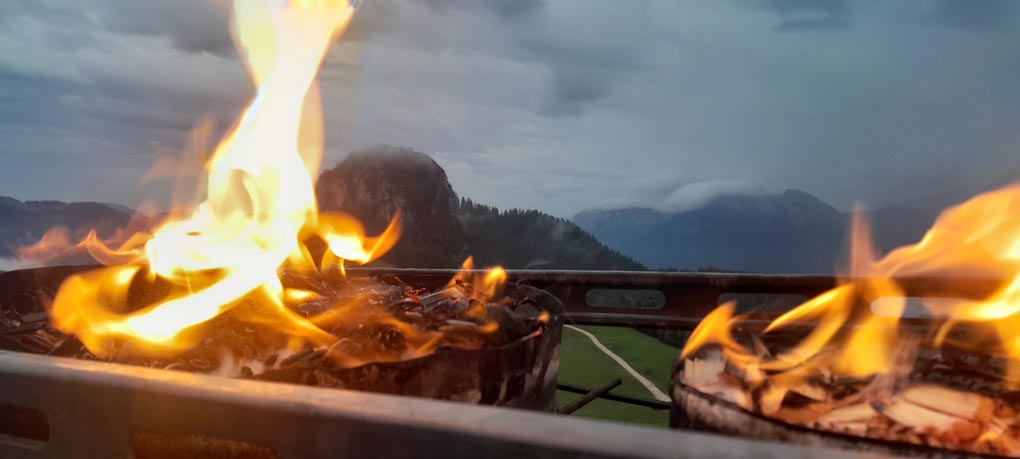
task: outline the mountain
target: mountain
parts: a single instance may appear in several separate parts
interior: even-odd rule
[[[850,216],[803,191],[788,190],[780,194],[718,196],[699,209],[674,213],[667,213],[645,208],[633,208],[585,211],[576,215],[573,221],[608,245],[650,267],[658,269],[695,269],[709,267],[724,270],[772,273],[831,273],[845,264]],[[868,213],[876,246],[882,252],[918,241],[935,219],[938,212],[904,207],[886,207]]]
[[[400,212],[404,230],[400,242],[379,261],[389,265],[428,268],[457,268],[467,256],[473,255],[477,266],[502,265],[507,268],[642,269],[640,264],[610,249],[573,223],[535,211],[517,210],[503,211],[459,198],[450,184],[444,170],[428,155],[405,148],[381,146],[351,153],[337,165],[321,174],[317,186],[320,211],[346,211],[361,220],[371,235],[382,231],[394,213]]]
[[[60,225],[70,230],[75,239],[83,237],[90,229],[95,228],[101,237],[111,234],[117,229],[126,226],[131,219],[131,214],[102,203],[88,202],[67,203],[56,201],[22,201],[5,196],[0,198],[0,257],[10,257],[14,255],[14,250],[22,246],[34,243],[49,229]]]
[[[803,191],[789,190],[783,193],[771,195],[733,195],[716,197],[698,209],[677,213],[665,213],[649,209],[637,208],[581,212],[573,221],[610,246],[654,268],[684,268],[715,267],[731,270],[762,272],[830,272],[843,245],[843,229],[846,224],[845,216],[836,209]]]
[[[400,213],[403,230],[400,240],[383,260],[392,265],[410,267],[457,267],[468,255],[468,248],[463,228],[455,213],[458,200],[443,169],[427,155],[407,149],[391,147],[377,147],[351,153],[337,166],[323,172],[319,178],[316,191],[321,212],[339,210],[356,216],[365,226],[368,234],[377,234],[385,228],[394,214]]]
[[[569,221],[533,210],[511,209],[502,212],[493,207],[476,204],[468,199],[463,199],[457,213],[465,229],[468,245],[476,261],[481,265],[501,264],[508,267],[542,269],[592,269],[615,270],[645,270],[644,266],[616,251],[610,249],[589,233]]]

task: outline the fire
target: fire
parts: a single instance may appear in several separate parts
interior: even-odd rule
[[[327,347],[338,339],[322,328],[335,314],[309,318],[296,314],[288,306],[314,298],[315,292],[285,287],[280,274],[343,272],[345,262],[368,263],[394,246],[401,232],[398,215],[380,235],[368,237],[360,222],[346,215],[319,213],[313,186],[322,151],[321,109],[315,75],[332,40],[345,29],[355,10],[347,0],[236,0],[234,9],[233,34],[256,87],[255,94],[231,131],[223,138],[205,165],[206,178],[204,200],[188,208],[174,210],[167,219],[152,230],[118,235],[115,244],[102,241],[93,232],[79,245],[108,267],[70,277],[63,283],[52,304],[51,317],[57,329],[77,336],[91,352],[102,357],[125,350],[120,345],[128,341],[132,350],[164,354],[187,349],[201,341],[203,324],[223,315],[254,324],[267,325],[288,336],[288,346]],[[72,248],[67,234],[57,231],[23,253],[33,255]],[[503,271],[499,270],[482,280],[483,290],[493,293]],[[314,258],[308,244],[311,240],[325,241],[327,248],[320,261]],[[431,337],[413,335],[413,330],[404,330],[407,339],[420,341],[417,349],[427,352]],[[364,320],[388,321],[361,310]]]
[[[1013,185],[999,190],[983,194],[943,212],[932,227],[918,243],[897,249],[881,258],[874,256],[866,221],[859,214],[853,221],[850,271],[839,286],[778,317],[764,330],[763,338],[782,331],[804,331],[803,336],[795,345],[774,356],[740,343],[733,332],[742,318],[733,316],[733,304],[723,305],[707,316],[692,334],[682,352],[682,360],[708,347],[721,348],[727,364],[766,373],[757,382],[770,390],[787,387],[820,375],[861,379],[881,375],[902,374],[911,367],[909,346],[933,348],[948,346],[1003,357],[1009,365],[1005,380],[1015,386],[1020,380],[1020,210],[1020,185]],[[923,298],[923,305],[931,318],[927,332],[906,331],[902,324],[908,290],[906,279],[917,277],[943,279],[949,295],[963,298]],[[952,292],[952,280],[966,277],[1001,280],[991,292]]]

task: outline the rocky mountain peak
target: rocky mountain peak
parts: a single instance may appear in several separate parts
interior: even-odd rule
[[[644,269],[641,265],[607,248],[589,234],[570,222],[535,211],[515,209],[506,211],[458,199],[442,167],[427,155],[407,148],[380,146],[352,153],[334,167],[321,174],[317,187],[320,211],[344,211],[362,220],[370,233],[381,231],[395,212],[401,213],[404,230],[400,241],[380,262],[387,264],[411,267],[457,267],[469,255],[473,255],[478,266],[501,264],[511,268],[533,267],[587,269]]]
[[[381,232],[395,214],[400,213],[404,230],[401,240],[382,261],[400,266],[456,267],[468,255],[462,228],[454,213],[458,200],[443,169],[429,156],[407,148],[380,146],[351,153],[337,165],[321,174],[317,186],[318,205],[322,211],[344,211],[360,219],[370,233]]]

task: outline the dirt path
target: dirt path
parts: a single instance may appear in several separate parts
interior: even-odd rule
[[[645,387],[654,398],[660,401],[669,402],[670,398],[652,382],[631,367],[626,361],[606,347],[598,340],[596,336],[587,331],[572,325],[564,325],[565,327],[583,334],[590,339],[593,344],[602,352],[613,360]]]

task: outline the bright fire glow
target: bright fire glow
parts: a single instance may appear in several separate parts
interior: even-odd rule
[[[337,339],[320,327],[325,317],[306,318],[293,313],[286,305],[313,298],[314,292],[284,288],[279,273],[337,269],[342,273],[345,261],[366,264],[392,248],[401,233],[397,216],[379,236],[368,237],[359,221],[345,215],[318,213],[313,179],[318,172],[322,146],[321,108],[315,75],[331,41],[343,31],[355,11],[347,0],[236,0],[234,9],[233,34],[257,89],[233,129],[221,141],[207,163],[204,199],[196,204],[175,210],[154,231],[119,235],[115,248],[99,240],[93,232],[79,245],[108,267],[67,278],[54,299],[51,315],[56,328],[75,335],[97,356],[111,355],[117,343],[129,342],[133,351],[165,353],[191,348],[202,339],[201,325],[224,313],[254,323],[269,324],[289,337],[288,345],[328,346]],[[68,234],[56,231],[26,253],[44,253],[49,246],[65,249],[70,245]],[[154,300],[138,299],[131,286],[141,283],[166,293]],[[305,242],[318,238],[329,248],[317,264]],[[413,330],[404,330],[410,341],[420,341],[418,349],[425,352],[435,337],[412,335]],[[491,292],[503,274],[499,269],[481,282]],[[403,324],[362,311],[363,319]]]
[[[692,334],[681,354],[684,359],[710,344],[721,347],[729,363],[744,366],[752,365],[771,374],[766,381],[772,389],[778,384],[792,384],[809,375],[823,373],[835,376],[865,377],[895,371],[894,366],[904,364],[895,358],[903,344],[921,341],[927,346],[935,347],[948,345],[1003,357],[1009,362],[1007,381],[1020,381],[1020,209],[1020,184],[983,194],[944,212],[919,243],[900,248],[879,259],[874,256],[867,224],[859,215],[854,219],[850,271],[840,286],[814,298],[774,320],[765,330],[765,334],[788,330],[807,330],[798,343],[776,356],[758,356],[750,347],[739,345],[732,331],[738,320],[733,318],[733,304],[723,305],[708,316]],[[924,299],[924,306],[934,320],[928,333],[917,336],[905,336],[900,324],[905,306],[906,278],[943,278],[948,295],[965,297],[957,299],[937,298]],[[979,293],[954,291],[952,281],[961,278],[981,278],[1002,280],[992,291]],[[880,315],[872,311],[877,299],[881,305]]]

